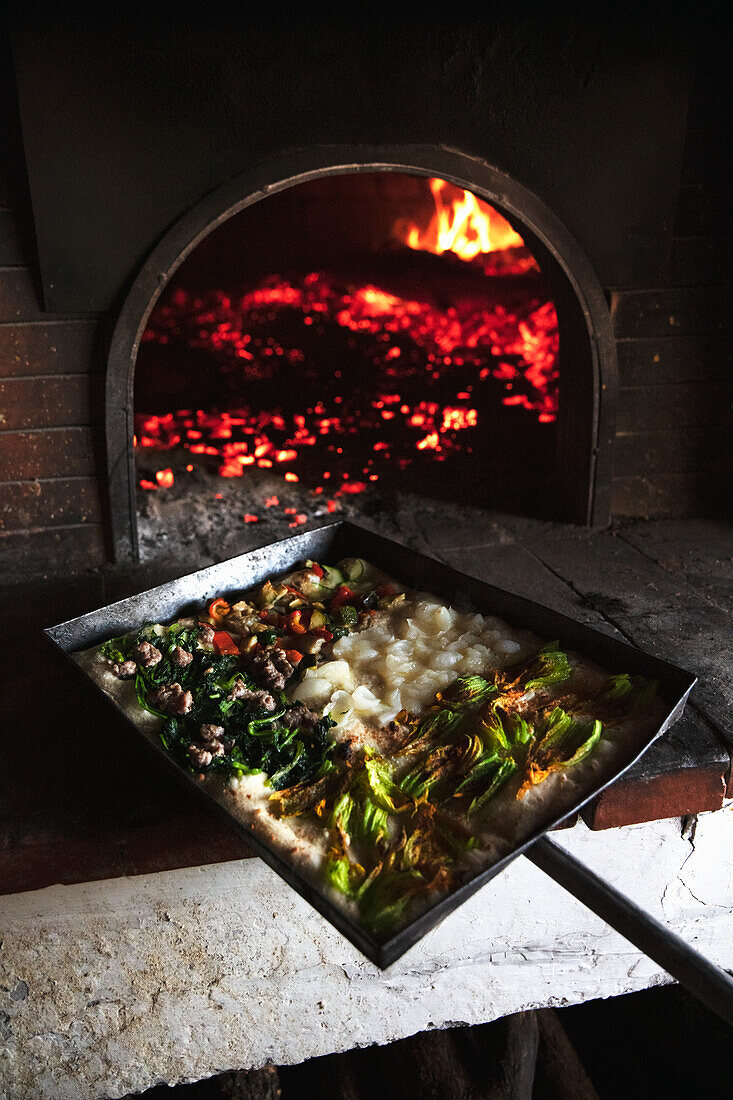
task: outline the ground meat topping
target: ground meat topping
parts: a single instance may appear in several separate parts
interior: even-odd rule
[[[256,655],[252,660],[250,667],[253,675],[271,690],[282,690],[285,686],[286,681],[293,673],[294,667],[282,651],[274,647],[262,653]]]
[[[211,752],[197,745],[191,744],[187,750],[189,758],[193,764],[199,767],[206,767],[211,763],[213,756]]]
[[[228,697],[229,700],[238,700],[251,705],[255,708],[263,708],[270,712],[276,709],[277,703],[273,696],[268,691],[261,689],[255,690],[249,689],[242,680],[238,679],[234,684],[231,692]]]
[[[224,727],[212,724],[202,724],[200,728],[200,739],[205,743],[213,742],[220,738],[224,731]]]
[[[135,675],[137,668],[136,662],[132,660],[128,660],[122,663],[114,662],[110,662],[112,672],[120,679],[128,679]]]
[[[202,643],[209,644],[213,643],[215,632],[214,628],[208,624],[201,623],[199,626],[199,639]]]
[[[275,667],[287,677],[291,676],[294,668],[292,663],[280,648],[274,647],[269,652],[269,656],[272,663]]]
[[[171,659],[172,663],[180,667],[185,667],[190,664],[193,659],[193,654],[179,646],[176,646],[171,653]]]
[[[132,656],[138,665],[145,668],[152,667],[161,661],[162,657],[162,652],[149,642],[144,641],[136,645],[132,651]]]
[[[335,751],[335,755],[346,763],[352,765],[356,763],[360,756],[360,751],[358,738],[354,737],[348,737],[338,743]]]
[[[290,709],[281,717],[281,722],[289,728],[299,728],[306,732],[313,732],[320,719],[318,715],[303,704],[298,704]]]
[[[152,702],[162,710],[168,713],[181,715],[189,712],[193,705],[193,697],[191,692],[183,690],[180,684],[174,682],[163,686],[153,693]]]

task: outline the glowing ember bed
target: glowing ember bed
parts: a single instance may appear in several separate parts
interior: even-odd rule
[[[274,478],[327,499],[373,493],[378,486],[407,488],[425,481],[473,481],[473,470],[488,462],[493,468],[482,489],[502,499],[499,457],[510,464],[513,453],[536,452],[534,481],[541,481],[545,450],[550,462],[556,437],[560,381],[558,319],[547,281],[523,240],[498,211],[472,194],[439,179],[397,178],[412,187],[424,185],[424,197],[393,208],[411,216],[383,224],[386,241],[377,234],[370,249],[323,256],[323,238],[334,235],[332,220],[314,222],[312,248],[297,261],[269,255],[249,273],[217,271],[220,283],[184,264],[177,283],[155,305],[142,338],[136,369],[135,440],[139,488],[148,494],[171,488],[174,480],[192,485],[190,474],[202,470],[251,485]],[[256,212],[248,211],[241,229],[249,242],[248,264],[265,230],[257,227]],[[352,195],[352,221],[359,223],[363,213]],[[256,520],[260,499],[249,513]],[[341,233],[350,241],[348,220]]]
[[[174,767],[242,829],[258,851],[371,957],[384,966],[552,824],[566,816],[620,773],[680,711],[691,683],[686,674],[536,605],[489,587],[360,529],[341,523],[241,557],[49,632],[74,660]],[[336,555],[359,546],[369,558]],[[412,578],[410,589],[394,576]]]

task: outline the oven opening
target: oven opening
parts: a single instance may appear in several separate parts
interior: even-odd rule
[[[561,442],[558,431],[564,346],[553,287],[519,223],[479,196],[443,179],[390,171],[361,172],[320,177],[282,190],[228,218],[201,241],[172,275],[149,317],[140,344],[135,371],[134,410],[138,528],[143,558],[192,539],[191,526],[208,531],[267,523],[268,536],[330,518],[361,518],[415,505],[444,510],[454,505],[550,517],[562,509]]]

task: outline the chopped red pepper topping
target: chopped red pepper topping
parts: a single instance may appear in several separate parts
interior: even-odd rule
[[[216,620],[221,620],[228,614],[231,609],[229,603],[222,598],[216,598],[209,606],[208,611],[210,616]]]
[[[298,650],[292,649],[284,651],[287,658],[293,666],[297,666],[302,659],[303,655]]]
[[[307,622],[304,618],[304,612],[301,608],[291,612],[288,616],[287,622],[290,632],[297,635],[303,635],[307,633]],[[308,619],[310,619],[310,613],[308,613]]]
[[[310,566],[310,570],[314,573],[321,579],[324,575],[324,570],[318,563],[314,563]]]
[[[317,627],[309,631],[310,635],[322,638],[327,642],[332,640],[334,635],[324,627]]]
[[[336,609],[346,604],[356,604],[359,599],[358,595],[346,585],[342,584],[337,589],[329,604],[329,609]]]
[[[218,631],[214,634],[213,643],[216,652],[220,655],[239,655],[239,648],[229,633],[225,631]]]
[[[396,589],[390,583],[376,587],[376,593],[379,598],[390,597],[396,595]]]

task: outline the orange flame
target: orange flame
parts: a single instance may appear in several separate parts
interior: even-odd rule
[[[430,178],[429,183],[435,206],[435,211],[426,229],[421,230],[419,226],[413,223],[402,229],[397,229],[398,236],[410,249],[426,251],[439,255],[449,251],[468,261],[482,254],[524,246],[524,240],[495,209],[469,192],[438,178]]]

